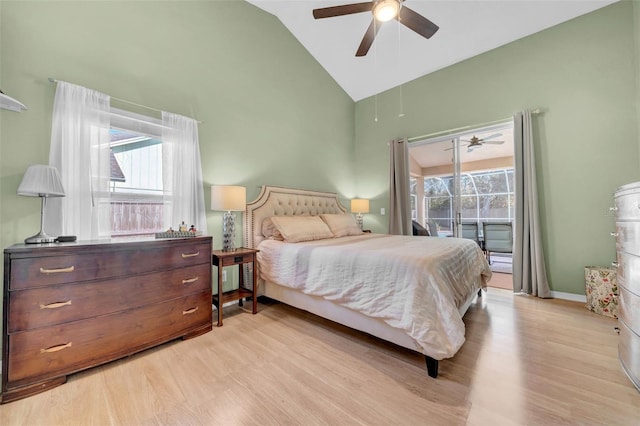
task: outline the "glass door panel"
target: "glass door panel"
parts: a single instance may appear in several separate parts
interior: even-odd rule
[[[416,199],[416,208],[412,210],[412,218],[429,230],[433,236],[449,236],[453,234],[453,195],[452,191],[454,187],[453,176],[453,151],[451,138],[443,139],[411,143],[410,148],[412,184],[415,180],[415,185],[411,185],[411,197]]]
[[[513,141],[513,133],[512,122],[411,143],[410,148],[412,180],[412,196],[414,200],[412,211],[414,219],[426,225],[430,222],[437,225],[439,236],[464,236],[468,235],[469,223],[477,224],[479,237],[481,237],[483,222],[512,221],[514,204]]]

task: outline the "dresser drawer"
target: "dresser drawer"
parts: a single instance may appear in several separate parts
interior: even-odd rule
[[[638,222],[616,222],[616,250],[621,251],[638,256],[640,256],[640,221]]]
[[[633,331],[640,335],[640,297],[626,289],[624,286],[619,286],[619,319],[624,322]]]
[[[631,192],[630,190],[622,191],[615,197],[616,216],[618,220],[640,220],[640,189],[637,188]]]
[[[209,264],[211,260],[211,243],[203,242],[199,244],[188,244],[164,246],[157,247],[152,245],[138,246],[134,249],[127,249],[125,244],[115,245],[108,250],[96,251],[95,246],[87,246],[75,253],[59,255],[59,251],[51,251],[57,255],[47,256],[46,249],[39,251],[37,257],[20,257],[12,258],[10,262],[10,290],[92,280],[99,280],[188,266],[205,263]]]
[[[619,357],[626,373],[637,388],[640,390],[640,336],[631,331],[623,321],[620,321]]]
[[[71,373],[96,364],[109,361],[179,337],[200,324],[210,329],[212,322],[212,311],[210,293],[203,293],[106,316],[92,318],[47,328],[12,334],[8,337],[8,381],[11,386],[19,386],[23,383],[43,380]]]
[[[11,291],[8,316],[8,333],[28,330],[111,313],[203,292],[211,288],[211,267],[208,263],[179,269],[116,279],[49,286],[32,289]]]
[[[623,286],[630,291],[636,294],[640,295],[640,257],[619,251],[617,254],[618,265],[617,272],[617,281],[619,286]]]

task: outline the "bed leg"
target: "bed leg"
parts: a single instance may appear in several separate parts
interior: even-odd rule
[[[433,378],[437,378],[438,372],[438,360],[436,360],[426,355],[425,354],[425,358],[427,369],[428,375]]]

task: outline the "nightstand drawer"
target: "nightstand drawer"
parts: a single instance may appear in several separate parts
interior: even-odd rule
[[[8,316],[8,329],[10,333],[44,327],[95,316],[104,315],[120,311],[206,291],[211,286],[210,277],[210,267],[208,263],[174,270],[116,279],[50,286],[24,290],[15,290],[11,292]]]
[[[181,336],[188,330],[199,324],[207,325],[210,329],[212,316],[210,293],[203,293],[102,317],[96,317],[52,327],[9,335],[8,381],[13,386],[19,386],[23,383],[47,379],[71,373],[95,364],[112,360]]]
[[[41,252],[39,257],[27,257],[12,259],[10,266],[10,272],[11,276],[10,285],[11,290],[91,280],[106,279],[117,277],[206,263],[210,262],[211,251],[209,245],[203,244],[190,244],[162,247],[137,248],[136,250],[115,250],[111,251],[103,250],[99,252],[92,253],[92,246],[88,246],[85,253],[66,255],[45,256],[46,249]]]
[[[250,253],[251,254],[239,254],[238,256],[234,256],[226,257],[222,259],[222,266],[228,266],[251,262],[254,260],[255,255]]]

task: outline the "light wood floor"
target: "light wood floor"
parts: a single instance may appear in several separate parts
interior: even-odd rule
[[[491,279],[487,284],[490,287],[495,288],[499,288],[511,290],[513,289],[513,276],[512,274],[493,272]]]
[[[507,290],[491,289],[466,312],[467,342],[453,359],[441,361],[439,379],[428,378],[422,356],[277,303],[260,304],[257,316],[234,307],[226,308],[224,326],[192,340],[173,342],[113,363],[71,376],[66,384],[33,397],[0,406],[0,425],[18,425],[354,425],[636,425],[640,423],[640,395],[621,370],[617,358],[616,320],[587,311],[581,303],[516,296]]]

